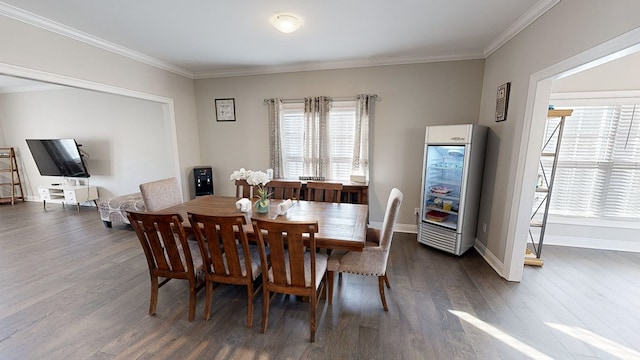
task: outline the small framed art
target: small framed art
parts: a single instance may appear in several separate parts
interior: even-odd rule
[[[235,100],[232,98],[228,98],[226,99],[215,99],[216,117],[217,122],[225,121],[236,121],[235,112]]]
[[[505,83],[499,86],[497,91],[496,112],[496,122],[505,121],[507,117],[508,103],[509,99],[510,87],[510,82]]]

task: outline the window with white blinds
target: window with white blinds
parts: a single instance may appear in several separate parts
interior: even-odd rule
[[[558,162],[549,212],[553,214],[586,217],[615,218],[640,218],[640,104],[634,105],[582,106],[573,107],[573,114],[566,119],[558,158]],[[559,119],[549,119],[546,129],[547,135],[554,129]],[[555,143],[551,143],[547,146],[550,151],[555,147]],[[552,162],[552,158],[543,158],[542,161]]]
[[[328,179],[335,180],[349,180],[351,172],[353,149],[353,138],[355,129],[356,101],[334,101],[331,104],[329,119],[329,133],[330,173]],[[297,178],[304,175],[303,170],[304,122],[304,102],[289,102],[283,104],[281,111],[281,125],[282,137],[281,142],[285,174],[289,178]]]

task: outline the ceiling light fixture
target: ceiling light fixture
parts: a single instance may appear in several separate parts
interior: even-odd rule
[[[302,26],[302,22],[299,18],[294,15],[281,13],[282,14],[277,14],[271,17],[271,22],[276,29],[284,33],[290,33],[294,32]]]

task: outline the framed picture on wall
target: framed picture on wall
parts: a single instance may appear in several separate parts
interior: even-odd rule
[[[215,99],[216,119],[218,122],[223,121],[236,121],[235,114],[235,102],[234,98],[227,98],[225,99]]]
[[[507,117],[508,104],[510,88],[510,82],[505,83],[499,86],[497,91],[496,114],[496,122],[505,121]]]

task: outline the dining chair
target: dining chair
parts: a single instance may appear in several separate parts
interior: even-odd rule
[[[139,188],[147,211],[155,212],[182,203],[182,195],[176,177],[164,179],[151,182],[140,184]]]
[[[327,267],[328,291],[329,304],[332,304],[333,288],[333,280],[335,272],[378,276],[378,283],[380,296],[384,310],[388,311],[385,295],[384,285],[390,288],[389,281],[386,272],[387,265],[390,248],[393,237],[394,227],[403,198],[402,192],[398,188],[393,188],[390,193],[387,204],[381,230],[371,228],[367,228],[366,242],[362,252],[347,251],[341,250],[334,250],[329,257]]]
[[[182,225],[182,218],[180,214],[160,214],[129,211],[128,218],[142,246],[148,265],[151,282],[151,289],[149,315],[155,315],[158,297],[158,289],[172,279],[178,279],[187,280],[189,284],[189,321],[193,321],[195,317],[196,303],[196,293],[203,287],[204,282],[198,274],[202,272],[203,262],[196,241],[188,241],[185,231]],[[160,283],[159,278],[164,278]]]
[[[240,180],[235,180],[236,192],[236,198],[247,198],[251,199],[253,195],[253,186],[248,184],[247,180],[242,179]]]
[[[307,195],[306,199],[311,201],[326,202],[341,203],[341,195],[343,187],[342,183],[315,182],[311,182],[311,181],[306,183]]]
[[[212,216],[188,212],[188,218],[202,255],[205,279],[205,302],[204,319],[209,321],[214,288],[214,283],[221,283],[246,286],[247,292],[247,327],[251,327],[253,322],[253,302],[254,298],[260,290],[261,285],[254,290],[254,282],[261,273],[261,267],[260,258],[257,246],[249,244],[247,235],[243,228],[246,223],[244,215]]]
[[[286,181],[272,180],[266,184],[267,190],[271,195],[271,199],[299,199],[302,185],[300,181]]]
[[[269,306],[272,292],[306,297],[310,298],[310,341],[315,342],[316,316],[317,304],[324,287],[326,275],[327,255],[317,253],[315,235],[318,231],[318,222],[287,222],[253,219],[252,223],[257,240],[261,260],[263,277],[263,299],[262,332],[266,333],[269,313]]]

